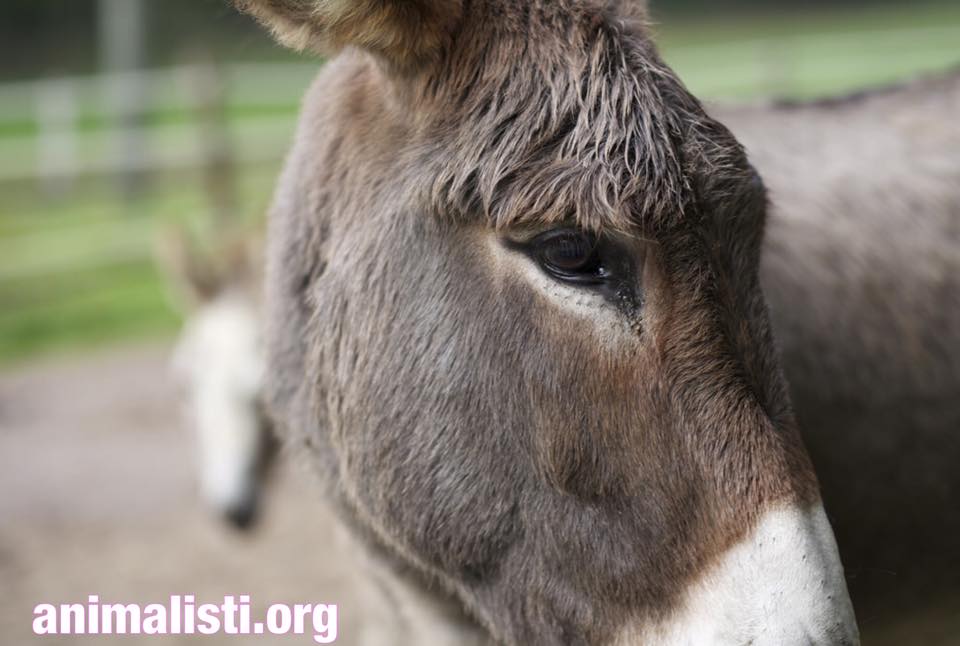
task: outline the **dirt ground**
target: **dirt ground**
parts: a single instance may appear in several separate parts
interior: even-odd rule
[[[81,602],[94,593],[105,602],[165,602],[171,594],[195,594],[199,601],[216,601],[226,594],[251,594],[256,617],[270,602],[339,604],[341,644],[359,644],[363,629],[376,625],[379,611],[356,589],[363,572],[359,561],[331,525],[307,474],[287,465],[272,481],[259,529],[245,536],[228,529],[199,505],[194,486],[191,437],[183,428],[176,391],[167,373],[167,348],[156,346],[124,349],[91,356],[52,361],[0,373],[0,645],[100,643],[104,638],[38,637],[31,632],[32,612],[35,604]],[[873,617],[862,623],[865,644],[959,644],[956,617],[944,622],[943,609],[905,620]],[[114,637],[114,643],[223,644],[313,643],[309,635],[285,638],[222,636],[208,637]]]
[[[34,605],[84,602],[89,594],[98,594],[103,602],[165,602],[171,594],[195,594],[199,602],[220,600],[224,594],[251,594],[254,617],[271,603],[338,603],[340,615],[340,644],[358,643],[359,626],[369,621],[354,585],[359,566],[328,523],[329,517],[312,493],[308,475],[287,465],[271,483],[261,524],[250,535],[241,535],[223,525],[198,503],[194,482],[191,436],[183,429],[176,391],[168,376],[166,348],[147,347],[43,364],[0,374],[0,641],[1,645],[99,643],[105,638],[36,637],[31,630]],[[115,643],[221,644],[313,643],[309,635],[294,637],[116,637]]]

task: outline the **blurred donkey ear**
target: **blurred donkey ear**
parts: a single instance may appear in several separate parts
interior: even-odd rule
[[[346,46],[355,46],[374,53],[400,70],[414,70],[436,57],[450,37],[462,14],[462,0],[233,0],[240,9],[251,14],[271,30],[281,43],[298,50],[309,50],[323,54],[331,54]]]

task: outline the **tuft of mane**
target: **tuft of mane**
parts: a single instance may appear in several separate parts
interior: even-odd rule
[[[557,2],[555,9],[542,5],[518,17],[513,27],[460,36],[473,42],[461,43],[424,84],[417,103],[435,102],[435,112],[448,115],[429,131],[447,133],[448,140],[426,148],[426,158],[417,162],[434,167],[428,200],[437,213],[482,213],[495,229],[566,222],[591,230],[613,229],[626,232],[671,226],[690,214],[692,203],[721,183],[739,187],[753,180],[744,152],[726,128],[707,117],[699,101],[693,97],[655,51],[639,4],[626,3],[631,11],[588,3]]]

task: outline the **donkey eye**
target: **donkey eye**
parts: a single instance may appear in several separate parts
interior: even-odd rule
[[[604,265],[599,242],[594,234],[573,229],[562,229],[545,232],[529,242],[530,252],[546,273],[559,280],[581,284],[601,284],[609,275]]]

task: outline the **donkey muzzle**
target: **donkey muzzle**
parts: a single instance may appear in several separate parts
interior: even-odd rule
[[[687,591],[678,610],[655,625],[627,626],[615,643],[619,646],[635,645],[656,646],[853,646],[859,645],[859,635],[833,534],[821,504],[809,509],[786,507],[768,511],[749,535],[733,547]]]

